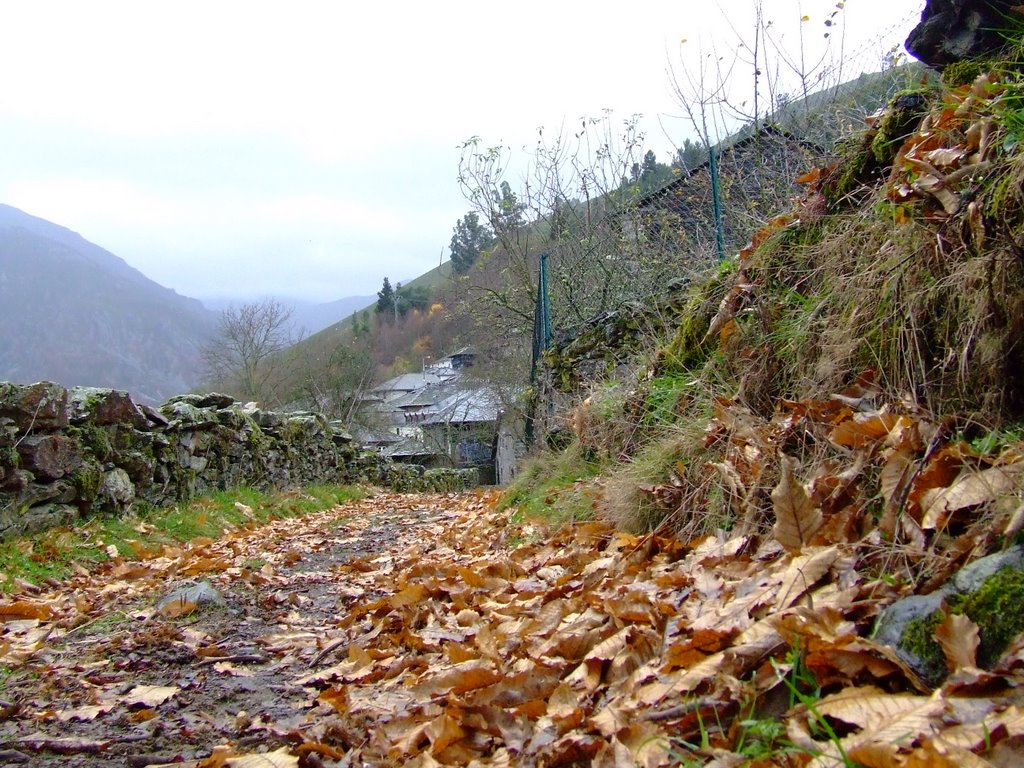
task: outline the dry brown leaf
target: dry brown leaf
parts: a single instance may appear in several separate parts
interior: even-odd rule
[[[944,653],[947,667],[951,672],[963,667],[975,667],[977,650],[980,643],[979,627],[965,615],[949,613],[935,631],[935,639],[940,645]]]
[[[887,437],[896,426],[901,418],[884,410],[870,413],[855,413],[853,417],[842,422],[835,427],[829,435],[829,440],[839,446],[851,448],[861,448],[875,445]]]
[[[1002,535],[1007,539],[1012,539],[1024,526],[1024,502],[1022,502],[1010,516]]]
[[[252,677],[256,674],[252,670],[242,667],[238,667],[230,662],[217,662],[212,665],[213,670],[219,673],[237,677]]]
[[[143,707],[152,708],[160,705],[178,693],[180,688],[173,686],[138,685],[122,697],[122,701],[129,707]]]
[[[181,598],[164,603],[155,612],[165,618],[175,618],[189,615],[196,611],[198,607],[197,603],[181,597]]]
[[[945,745],[939,739],[929,739],[908,755],[902,765],[908,768],[994,768],[991,762],[969,751],[956,747]]]
[[[873,741],[853,745],[847,752],[848,758],[861,768],[903,768],[903,762],[899,755],[899,748],[896,744]]]
[[[782,473],[780,481],[771,494],[776,519],[773,534],[778,542],[791,552],[799,552],[821,526],[823,518],[820,510],[812,506],[809,495],[803,485],[796,481],[793,475],[796,459],[780,453]]]
[[[933,701],[931,697],[907,695],[889,695],[873,685],[846,689],[826,697],[816,703],[815,708],[820,715],[836,718],[864,730],[873,730],[890,722],[906,713],[916,712]]]
[[[979,471],[964,471],[948,488],[936,488],[926,492],[922,498],[923,515],[921,524],[924,529],[934,529],[943,523],[948,515],[963,509],[990,502],[1019,491],[1024,477],[1024,461],[1018,461],[1009,465],[992,467]]]
[[[423,733],[431,743],[430,754],[436,757],[454,743],[463,739],[467,734],[458,721],[449,714],[445,713],[431,721],[424,729]]]
[[[0,622],[28,619],[35,619],[45,621],[53,617],[53,610],[49,605],[40,602],[26,600],[0,601]]]
[[[913,472],[914,464],[914,458],[912,453],[906,450],[895,451],[889,455],[879,474],[879,486],[882,497],[887,506],[893,504],[900,494],[905,488]]]
[[[456,664],[436,672],[432,670],[421,683],[416,686],[416,690],[430,696],[448,692],[458,694],[490,686],[502,680],[502,674],[496,669],[491,661],[486,659],[477,659]]]
[[[635,768],[636,763],[629,748],[617,739],[613,738],[602,747],[591,763],[592,768]]]
[[[300,758],[290,755],[287,748],[281,748],[275,751],[263,754],[252,754],[226,758],[226,765],[230,768],[298,768]]]
[[[957,165],[968,153],[966,148],[962,147],[941,147],[925,152],[924,159],[933,166],[937,168],[947,168]]]
[[[774,606],[775,610],[780,611],[792,605],[820,579],[826,574],[839,557],[839,549],[834,546],[818,548],[813,552],[796,557],[790,563],[783,575]]]
[[[83,721],[92,721],[102,714],[110,712],[114,707],[114,703],[108,703],[96,705],[87,705],[60,711],[56,713],[56,718],[62,722]]]

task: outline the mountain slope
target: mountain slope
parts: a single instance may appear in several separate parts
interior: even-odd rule
[[[349,296],[328,302],[314,303],[286,297],[275,296],[267,297],[277,301],[284,306],[292,308],[291,325],[295,337],[304,337],[315,333],[351,317],[352,313],[368,307],[376,302],[377,296]],[[219,298],[203,299],[203,305],[209,309],[219,313],[231,306],[237,306],[248,302],[235,299]]]
[[[47,378],[66,385],[102,386],[126,389],[142,401],[159,401],[188,389],[196,384],[200,367],[199,349],[214,327],[215,315],[194,301],[155,283],[111,253],[64,228],[5,205],[0,205],[0,325],[5,330],[0,345],[0,378],[24,383]]]

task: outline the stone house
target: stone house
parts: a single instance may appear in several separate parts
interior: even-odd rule
[[[495,481],[495,448],[500,408],[497,392],[485,383],[474,380],[466,371],[473,366],[474,352],[469,348],[463,348],[424,368],[421,372],[396,376],[375,388],[364,402],[364,407],[371,409],[383,426],[377,434],[361,436],[361,440],[394,460],[426,466],[476,467],[484,483]]]

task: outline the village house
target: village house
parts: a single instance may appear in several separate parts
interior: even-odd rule
[[[480,470],[482,483],[494,482],[496,474],[494,450],[499,423],[500,399],[493,387],[470,378],[465,372],[473,366],[474,354],[470,348],[464,348],[423,368],[422,372],[399,375],[377,386],[363,402],[365,407],[372,410],[382,428],[361,437],[364,443],[394,460],[426,466],[476,467]]]

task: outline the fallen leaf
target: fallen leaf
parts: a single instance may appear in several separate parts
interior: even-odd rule
[[[123,702],[130,707],[142,707],[151,708],[156,707],[170,699],[179,692],[180,688],[171,686],[137,685],[122,698]]]
[[[0,621],[6,621],[26,619],[35,619],[46,621],[53,617],[53,609],[45,603],[23,600],[9,602],[0,602]]]
[[[858,413],[834,427],[829,436],[830,441],[842,447],[857,448],[875,445],[885,438],[897,425],[900,419],[896,415],[885,411],[878,411],[870,413]]]
[[[281,748],[275,751],[263,754],[252,754],[226,758],[226,765],[230,768],[299,768],[299,758],[291,755],[287,748]]]
[[[952,672],[962,667],[973,667],[977,666],[976,655],[980,643],[979,628],[967,615],[949,613],[940,625],[936,628],[935,639],[940,645],[945,655],[947,668]]]
[[[1024,461],[1018,461],[1009,465],[991,467],[982,471],[966,470],[949,487],[929,490],[923,495],[922,502],[923,515],[921,524],[924,529],[933,529],[941,525],[946,519],[948,515],[963,509],[994,501],[1019,490],[1024,472]]]
[[[821,511],[812,506],[809,495],[803,485],[794,479],[793,470],[796,464],[796,460],[784,454],[780,454],[781,460],[782,476],[779,483],[771,494],[776,520],[773,530],[773,534],[778,542],[791,552],[799,552],[821,526],[823,520]]]
[[[82,721],[82,722],[95,720],[100,714],[105,714],[113,709],[114,704],[107,704],[103,705],[88,705],[57,712],[56,716],[61,722]]]

